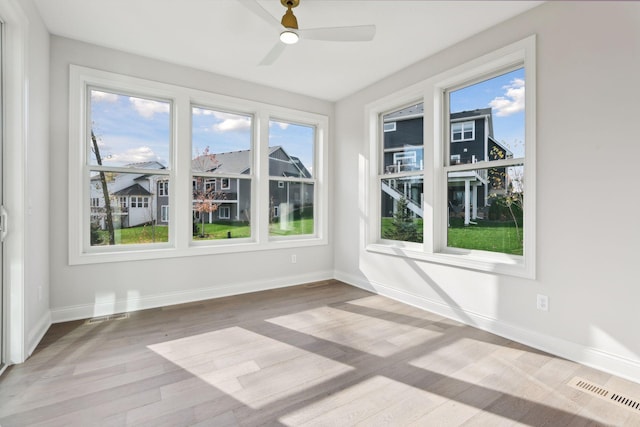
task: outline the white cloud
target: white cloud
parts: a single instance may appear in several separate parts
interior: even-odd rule
[[[154,114],[159,113],[169,113],[169,103],[151,100],[132,97],[129,97],[129,101],[137,112],[142,116],[146,118],[151,118]]]
[[[221,132],[237,131],[246,129],[250,129],[251,125],[251,121],[249,117],[232,114],[217,112],[213,112],[214,117],[219,120],[221,120],[220,122],[213,125],[212,127],[214,131]]]
[[[496,116],[501,117],[505,117],[525,110],[525,80],[516,78],[511,81],[509,85],[503,86],[506,91],[504,96],[494,98],[489,104],[489,106],[496,110]]]
[[[132,148],[120,153],[110,155],[104,160],[110,163],[125,164],[154,161],[162,161],[159,157],[150,147],[146,146],[139,146],[141,147]]]
[[[118,95],[111,93],[104,92],[95,90],[91,90],[91,97],[93,101],[99,102],[103,101],[113,103],[117,101],[118,99]]]
[[[280,129],[285,130],[289,127],[289,123],[275,121],[271,121],[270,124],[270,126],[277,125]]]

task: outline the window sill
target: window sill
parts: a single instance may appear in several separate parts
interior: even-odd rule
[[[274,241],[262,244],[246,239],[236,242],[202,242],[202,244],[194,244],[186,248],[177,248],[166,245],[150,248],[113,247],[108,250],[93,251],[69,255],[69,265],[79,265],[148,260],[154,260],[195,256],[234,254],[267,250],[320,246],[329,244],[326,239],[313,237],[304,239],[300,238]]]
[[[410,248],[401,246],[397,244],[388,244],[376,243],[365,246],[367,251],[433,263],[496,274],[520,277],[530,279],[535,279],[535,271],[530,262],[526,263],[523,257],[511,256],[504,254],[494,253],[482,251],[470,251],[430,253],[421,251],[417,248]]]

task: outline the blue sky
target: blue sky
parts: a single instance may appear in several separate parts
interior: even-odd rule
[[[505,145],[514,153],[514,157],[524,157],[524,129],[525,119],[524,108],[525,86],[524,68],[519,69],[461,89],[451,93],[450,100],[450,112],[456,112],[491,107],[493,116],[494,138]]]
[[[157,161],[165,165],[169,165],[170,117],[170,103],[95,90],[91,90],[91,118],[92,128],[98,138],[100,152],[103,165],[120,166],[138,162]],[[211,154],[251,149],[251,116],[212,110],[206,108],[192,107],[192,157],[204,153],[207,148]],[[270,121],[269,146],[281,146],[292,156],[299,157],[308,169],[312,172],[315,135],[315,128],[278,121]],[[91,164],[97,164],[95,157],[92,153]]]

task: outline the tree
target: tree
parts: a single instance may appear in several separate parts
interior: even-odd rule
[[[199,213],[201,224],[199,237],[205,237],[205,214],[216,212],[221,202],[224,198],[224,194],[216,190],[215,185],[210,185],[207,181],[214,178],[207,179],[205,176],[194,177],[193,200],[193,207],[194,211]],[[201,155],[197,155],[193,160],[192,167],[194,171],[209,172],[215,169],[219,163],[213,154],[209,153],[209,147],[206,147]],[[194,235],[198,232],[194,222]]]
[[[109,245],[115,245],[115,237],[111,205],[106,176],[104,171],[100,171],[99,174],[103,193],[103,197],[105,201],[106,222],[109,238]],[[92,129],[91,133],[92,147],[98,165],[102,167],[102,161],[96,137]]]
[[[396,207],[396,211],[394,214],[390,229],[386,232],[384,237],[394,240],[416,242],[420,241],[416,225],[407,207],[408,203],[406,197],[401,197],[397,202]]]

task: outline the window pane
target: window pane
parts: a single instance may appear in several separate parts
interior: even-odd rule
[[[192,168],[194,172],[203,172],[241,174],[250,174],[252,165],[251,145],[252,135],[252,116],[217,111],[200,107],[192,107]]]
[[[192,202],[192,232],[193,240],[212,240],[251,237],[250,217],[251,205],[251,179],[221,178],[214,179],[202,176],[192,176],[193,197]],[[220,182],[226,182],[226,186],[220,186]]]
[[[170,114],[171,106],[169,102],[149,99],[107,92],[102,90],[93,89],[89,91],[91,97],[90,104],[91,134],[88,141],[90,157],[89,165],[120,166],[134,166],[138,168],[146,168],[157,169],[159,164],[164,168],[169,166],[169,149],[171,137],[170,130]]]
[[[459,156],[457,163],[465,164],[509,158],[523,158],[525,145],[524,133],[525,125],[525,90],[524,67],[510,72],[449,93],[451,139],[450,150],[450,159],[456,159],[452,156]]]
[[[449,247],[497,252],[518,255],[523,255],[523,204],[524,200],[523,185],[523,165],[504,168],[490,168],[448,173],[448,209],[449,215],[447,239]]]
[[[381,237],[385,239],[423,243],[423,212],[422,208],[423,186],[423,178],[414,176],[394,179],[381,179]]]
[[[304,178],[313,178],[314,158],[315,127],[270,120],[269,125],[269,175],[272,176]]]
[[[383,137],[383,173],[398,173],[408,171],[423,170],[424,157],[423,152],[423,104],[419,103],[387,114],[383,116],[384,127],[389,123],[395,123],[395,132],[384,132]]]
[[[314,234],[315,230],[314,225],[314,184],[303,182],[281,181],[271,180],[269,193],[270,209],[270,225],[269,230],[270,236],[281,236]]]
[[[169,205],[169,196],[157,196],[160,182],[168,183],[168,178],[164,176],[92,171],[90,175],[90,224],[91,230],[90,243],[93,246],[155,243],[168,241],[169,229],[168,221],[163,221],[162,212],[162,205]]]

